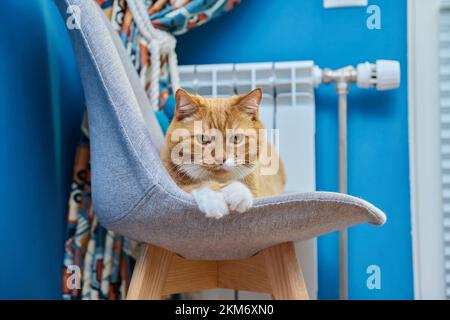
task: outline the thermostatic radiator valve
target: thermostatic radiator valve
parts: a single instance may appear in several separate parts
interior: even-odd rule
[[[397,89],[400,85],[401,77],[400,64],[398,61],[390,60],[377,60],[376,63],[371,63],[367,62],[358,64],[356,68],[352,66],[348,66],[337,70],[315,68],[314,73],[314,82],[316,87],[323,83],[328,84],[328,83],[337,82],[356,83],[359,88],[375,88],[380,91],[384,90]]]

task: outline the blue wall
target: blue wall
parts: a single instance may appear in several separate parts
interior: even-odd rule
[[[402,64],[402,86],[398,91],[380,92],[352,89],[349,101],[349,193],[364,198],[378,206],[388,214],[388,222],[382,229],[364,225],[349,230],[349,296],[354,299],[402,298],[406,299],[413,298],[413,288],[409,194],[407,118],[406,1],[372,0],[368,3],[377,5],[381,8],[382,30],[369,30],[366,26],[366,8],[353,8],[329,10],[323,9],[321,0],[289,0],[281,1],[259,0],[244,0],[233,12],[179,38],[178,47],[180,64],[187,64],[299,60],[311,59],[323,67],[337,67],[380,59],[391,59],[400,60]],[[317,92],[317,131],[316,135],[317,181],[318,190],[337,190],[337,104],[334,88],[322,86]],[[319,239],[319,298],[338,298],[337,234],[332,234]],[[372,264],[380,266],[382,275],[382,290],[368,290],[366,284],[366,268]]]
[[[75,62],[62,20],[51,0],[18,1],[2,1],[0,19],[6,27],[0,29],[0,175],[1,179],[0,194],[2,201],[0,212],[0,299],[13,298],[60,298],[66,210],[74,153],[80,130],[83,99]]]
[[[408,165],[406,78],[406,1],[393,0],[368,1],[380,5],[382,12],[382,30],[372,31],[365,28],[366,14],[364,8],[324,10],[321,0],[289,0],[281,1],[259,0],[244,0],[233,12],[179,38],[178,50],[181,64],[269,61],[312,59],[321,66],[335,67],[383,58],[401,60],[403,69],[403,84],[400,90],[381,93],[353,88],[349,104],[349,192],[372,202],[388,213],[389,221],[383,228],[360,226],[350,229],[350,298],[413,298],[411,252]],[[50,0],[18,1],[2,1],[0,19],[8,28],[0,28],[0,108],[2,112],[0,119],[0,192],[3,202],[0,216],[0,298],[60,298],[66,205],[75,148],[79,133],[83,99],[74,59],[62,20]],[[321,87],[317,92],[317,185],[319,190],[337,190],[336,99],[333,88]],[[337,298],[337,236],[333,234],[319,239],[319,281],[321,298]],[[366,288],[366,267],[372,264],[380,265],[382,273],[382,291],[371,291]]]

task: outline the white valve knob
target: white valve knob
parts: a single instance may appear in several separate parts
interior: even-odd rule
[[[357,65],[357,83],[358,87],[363,88],[375,87],[378,90],[386,90],[398,88],[400,85],[401,72],[400,71],[400,64],[398,61],[388,60],[377,60],[375,65],[368,62]]]
[[[377,90],[384,90],[395,89],[400,86],[401,77],[400,64],[398,61],[388,60],[379,60],[376,62],[377,76],[377,81],[376,86]]]

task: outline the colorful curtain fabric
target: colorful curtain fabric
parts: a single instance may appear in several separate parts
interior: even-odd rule
[[[89,159],[90,161],[88,132],[86,118],[83,122],[82,136],[77,149],[71,191],[68,207],[65,255],[63,266],[63,299],[123,299],[126,295],[134,264],[139,251],[139,244],[103,228],[98,222],[92,208]],[[142,0],[147,7],[150,20],[155,27],[177,34],[181,34],[233,9],[240,0]],[[147,93],[149,93],[151,85],[149,71],[150,56],[147,41],[141,35],[127,6],[126,0],[85,0],[96,1],[110,20],[114,28],[122,40],[125,47]],[[174,102],[170,79],[167,57],[163,56],[161,60],[159,105],[157,116],[162,128],[166,129],[173,114]]]

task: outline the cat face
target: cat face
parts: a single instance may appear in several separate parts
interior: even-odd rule
[[[167,142],[174,171],[181,177],[185,177],[195,181],[211,179],[218,180],[231,180],[242,179],[253,171],[259,155],[260,146],[263,139],[260,132],[265,128],[259,119],[258,111],[262,96],[262,89],[256,89],[244,95],[227,98],[206,98],[196,95],[192,95],[180,88],[176,93],[176,108],[174,118],[167,132]]]

